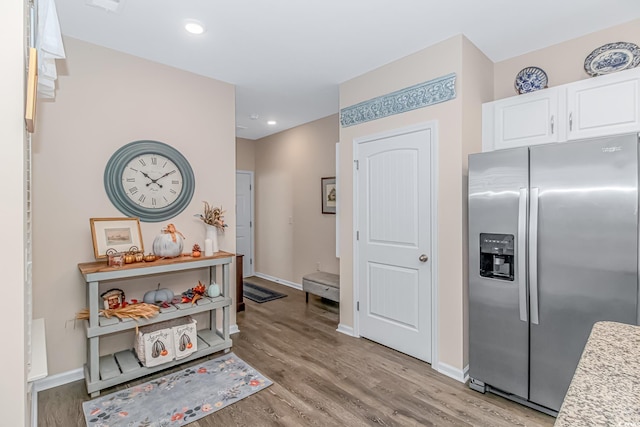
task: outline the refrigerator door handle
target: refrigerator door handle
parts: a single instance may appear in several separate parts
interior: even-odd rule
[[[521,188],[519,198],[518,221],[518,235],[517,233],[518,242],[517,263],[519,294],[519,310],[520,320],[524,322],[528,322],[527,306],[526,261],[526,256],[527,206],[527,188]]]
[[[538,286],[537,269],[537,251],[538,229],[538,208],[539,188],[531,188],[530,212],[529,235],[530,242],[529,251],[529,273],[530,295],[530,302],[531,324],[539,324]]]

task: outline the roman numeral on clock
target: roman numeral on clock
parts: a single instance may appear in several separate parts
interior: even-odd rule
[[[129,190],[129,192],[133,195],[137,193],[138,191],[137,187],[131,187]]]

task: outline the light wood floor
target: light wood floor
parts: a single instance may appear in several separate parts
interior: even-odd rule
[[[239,313],[237,322],[241,333],[232,336],[234,343],[231,351],[275,382],[272,386],[191,424],[195,427],[230,426],[414,426],[552,426],[553,418],[491,394],[484,395],[470,390],[467,386],[436,372],[430,365],[365,339],[358,339],[336,332],[339,318],[337,305],[311,295],[306,305],[303,292],[257,278],[250,278],[252,282],[286,293],[288,297],[262,304],[245,299],[246,311]],[[89,398],[82,380],[62,386],[38,394],[38,427],[62,427],[85,426],[81,403]],[[156,374],[127,385],[148,381],[163,374]],[[121,387],[102,391],[107,394]],[[184,364],[174,370],[184,369]]]

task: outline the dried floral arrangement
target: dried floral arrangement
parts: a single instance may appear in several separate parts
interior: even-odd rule
[[[227,211],[222,210],[222,207],[214,207],[208,203],[209,202],[204,201],[204,209],[203,214],[196,214],[195,216],[199,218],[206,224],[214,226],[219,229],[223,231],[227,224],[224,223],[224,218],[223,214]]]
[[[160,310],[158,306],[152,304],[140,303],[131,304],[115,309],[102,309],[98,311],[107,318],[110,318],[114,316],[120,319],[128,318],[137,319],[141,317],[147,319],[156,316]],[[77,319],[85,320],[89,319],[90,309],[82,309],[76,316]]]

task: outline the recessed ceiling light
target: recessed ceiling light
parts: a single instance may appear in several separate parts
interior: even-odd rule
[[[276,125],[277,123],[276,121],[272,120],[266,122],[268,123],[266,124],[271,125]]]
[[[185,25],[185,27],[186,31],[192,34],[198,35],[203,34],[205,30],[204,26],[200,23],[195,21],[188,21]]]

